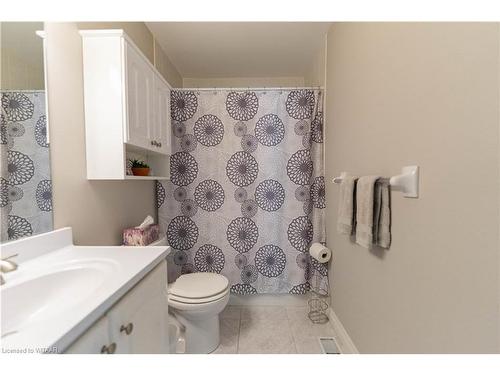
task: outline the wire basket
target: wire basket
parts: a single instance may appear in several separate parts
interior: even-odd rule
[[[329,288],[328,283],[322,283],[322,278],[318,277],[313,277],[311,281],[311,288],[310,297],[308,301],[308,305],[309,309],[308,316],[311,321],[315,324],[326,324],[329,320],[328,312],[329,306]]]

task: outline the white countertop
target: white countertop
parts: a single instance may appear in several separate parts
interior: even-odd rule
[[[4,353],[17,349],[32,352],[56,347],[58,352],[63,352],[70,344],[90,327],[114,304],[168,255],[170,248],[166,246],[134,247],[116,246],[112,247],[92,246],[76,246],[70,245],[27,260],[20,264],[18,270],[4,275],[6,282],[1,288],[1,294],[23,282],[31,280],[42,272],[47,273],[47,267],[53,268],[61,265],[66,268],[72,264],[80,268],[79,272],[87,272],[79,265],[84,264],[98,265],[110,276],[102,280],[89,275],[87,280],[76,287],[69,285],[65,288],[58,287],[58,292],[53,295],[38,296],[35,289],[33,297],[42,299],[40,310],[47,308],[56,311],[40,319],[36,318],[41,315],[36,311],[14,332],[2,332],[3,337],[0,344]],[[3,303],[8,303],[12,299],[8,299]],[[52,292],[47,289],[47,295]],[[44,290],[38,294],[45,294]]]

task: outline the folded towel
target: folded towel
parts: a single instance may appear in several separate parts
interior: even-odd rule
[[[383,248],[389,248],[391,241],[391,233],[390,229],[391,221],[390,194],[390,186],[388,182],[383,180],[379,180],[375,183],[374,204],[373,244],[374,244]]]
[[[342,176],[342,181],[340,186],[338,214],[337,231],[342,234],[346,234],[351,235],[354,229],[355,213],[355,202],[356,182],[359,177],[353,176]]]
[[[366,248],[370,249],[373,243],[374,206],[375,190],[375,183],[381,177],[377,176],[364,176],[360,178],[359,177],[356,188],[356,243]]]
[[[381,214],[382,196],[383,179],[378,179],[375,183],[374,190],[373,213],[373,231],[372,229],[373,237],[373,244],[376,244],[378,240],[379,222]]]

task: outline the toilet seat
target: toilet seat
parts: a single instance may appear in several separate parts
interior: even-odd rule
[[[229,282],[227,278],[215,273],[201,272],[182,275],[172,284],[168,291],[169,300],[185,304],[200,304],[213,302],[225,297],[229,292]]]
[[[204,298],[192,298],[184,297],[176,295],[169,293],[169,301],[173,301],[181,303],[190,304],[199,304],[213,302],[218,300],[224,297],[228,294],[229,290],[229,288],[227,288],[227,289],[218,294]]]

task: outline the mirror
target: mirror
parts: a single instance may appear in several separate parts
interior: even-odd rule
[[[43,22],[0,22],[1,75],[0,80],[1,112],[0,177],[1,201],[1,243],[53,230],[52,205],[52,191],[46,109],[46,95],[44,79],[44,51],[42,34]]]

